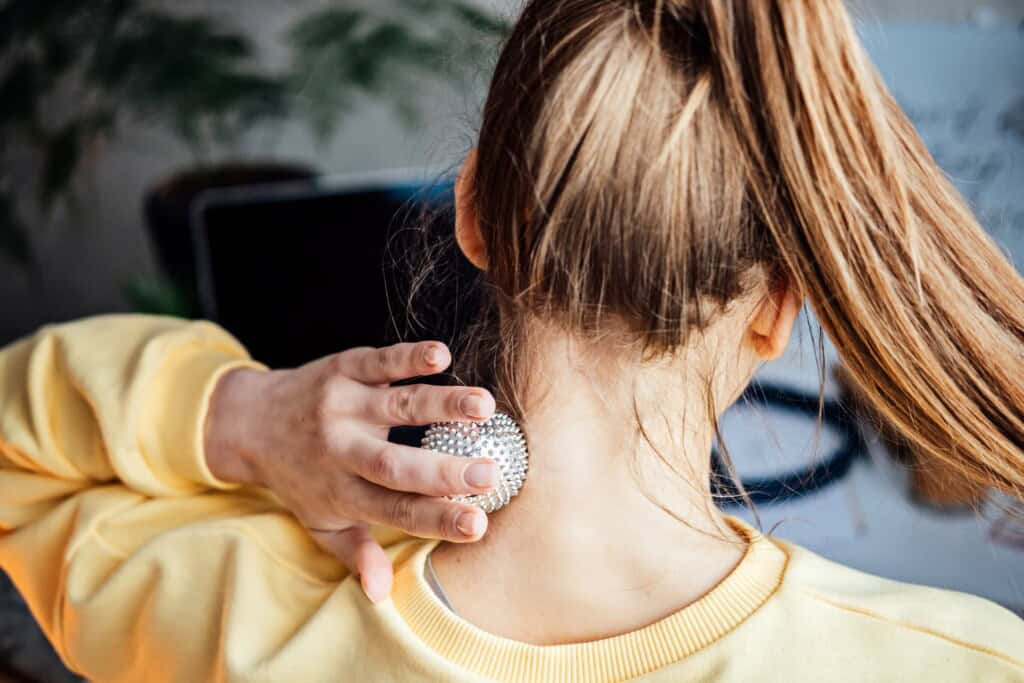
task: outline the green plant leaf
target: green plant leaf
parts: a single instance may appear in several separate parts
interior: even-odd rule
[[[125,24],[124,34],[98,49],[87,72],[124,106],[145,117],[170,124],[175,132],[199,154],[216,141],[230,143],[258,122],[282,118],[286,115],[288,86],[283,78],[261,72],[251,59],[254,50],[247,36],[206,17],[181,17],[141,11]]]
[[[367,10],[329,7],[297,20],[286,32],[286,40],[293,48],[319,50],[332,43],[345,43],[356,33],[361,23],[370,16]]]
[[[432,20],[442,24],[457,24],[464,29],[469,29],[501,38],[507,37],[511,29],[511,24],[501,17],[479,7],[474,4],[456,0],[398,0],[400,5],[410,12],[428,17],[434,16]],[[449,15],[437,20],[437,15]]]
[[[194,317],[196,313],[191,305],[187,294],[162,277],[156,276],[139,275],[134,277],[122,285],[122,294],[133,311],[146,314],[165,315],[187,318]]]
[[[332,7],[316,11],[296,22],[285,36],[292,51],[291,79],[296,109],[307,118],[319,139],[332,134],[341,116],[355,104],[357,97],[379,99],[389,102],[406,125],[415,125],[420,119],[416,97],[430,81],[464,77],[509,29],[504,21],[465,2],[427,0],[393,0],[369,6],[374,10]]]
[[[87,71],[88,76],[99,84],[117,93],[137,97],[157,96],[157,106],[164,101],[188,93],[188,87],[194,77],[207,71],[237,70],[238,66],[251,56],[253,49],[247,36],[219,26],[209,17],[178,17],[148,11],[137,13],[126,25],[121,34],[98,45]],[[134,99],[131,104],[143,103],[142,99]]]
[[[510,34],[513,25],[505,19],[482,10],[470,4],[462,2],[451,2],[449,5],[452,11],[465,25],[491,37],[503,40]]]
[[[306,117],[315,136],[322,142],[334,132],[340,118],[355,106],[354,88],[345,86],[344,60],[338,57],[346,53],[370,16],[366,10],[330,7],[300,18],[288,30],[285,38],[292,51],[292,62],[287,79],[292,104],[300,114]]]
[[[301,17],[285,34],[292,53],[291,67],[284,73],[270,73],[254,59],[255,47],[246,33],[212,16],[169,12],[146,0],[0,0],[0,69],[0,136],[36,147],[44,162],[34,191],[41,206],[48,207],[67,192],[84,152],[98,136],[115,132],[117,121],[129,115],[168,125],[202,158],[216,145],[231,145],[256,125],[299,113],[319,138],[329,137],[350,110],[367,98],[389,103],[407,126],[419,122],[418,97],[430,83],[459,78],[482,61],[507,24],[467,0],[377,0],[352,7],[338,2]],[[55,87],[63,87],[69,74],[86,90],[77,119],[49,131],[44,105]]]

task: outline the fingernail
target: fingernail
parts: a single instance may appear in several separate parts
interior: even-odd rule
[[[476,488],[488,488],[492,487],[497,483],[498,477],[498,466],[493,463],[481,462],[471,464],[464,470],[464,480],[470,486]]]
[[[424,353],[424,358],[426,363],[431,366],[440,364],[442,360],[442,353],[438,347],[432,345],[427,347]]]
[[[477,395],[472,394],[464,397],[460,402],[460,408],[465,415],[471,418],[482,419],[486,418],[485,410],[486,406],[484,399]]]
[[[483,513],[479,511],[468,511],[460,514],[457,519],[456,526],[461,533],[467,537],[476,537],[482,535],[486,528],[486,519]]]
[[[387,581],[382,577],[371,575],[362,577],[362,582],[364,591],[369,599],[375,604],[386,598],[388,593]]]

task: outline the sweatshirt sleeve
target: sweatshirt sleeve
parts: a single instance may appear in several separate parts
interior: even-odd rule
[[[206,489],[227,489],[233,486],[214,477],[206,466],[203,445],[204,421],[209,398],[220,376],[238,366],[259,367],[236,340],[215,324],[152,316],[112,314],[44,328],[31,337],[0,350],[0,468],[46,477],[25,479],[37,484],[4,488],[0,524],[9,527],[16,516],[56,494],[97,483],[117,480],[139,493],[154,497],[186,494]]]
[[[232,487],[214,478],[204,464],[202,442],[205,407],[217,378],[233,367],[254,365],[240,344],[216,325],[145,316],[107,316],[49,327],[0,351],[0,566],[9,574],[50,641],[68,667],[96,681],[144,681],[254,680],[262,662],[316,614],[346,574],[336,561],[318,550],[301,527],[268,491],[254,487]]]
[[[352,619],[354,607],[363,602],[358,581],[343,582],[348,573],[334,558],[320,551],[297,521],[265,490],[253,487],[159,498],[146,497],[118,483],[91,485],[64,496],[14,528],[0,532],[0,565],[9,575],[66,667],[97,683],[181,683],[197,681],[250,682],[325,680],[315,653],[357,647],[360,621]],[[0,490],[45,481],[47,475],[22,473],[20,480],[0,470]]]

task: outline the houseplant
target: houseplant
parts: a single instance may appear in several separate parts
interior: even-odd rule
[[[194,293],[190,239],[186,223],[190,200],[207,187],[311,176],[316,172],[309,164],[250,158],[241,153],[240,141],[253,130],[270,131],[288,118],[304,122],[320,141],[328,139],[344,121],[345,115],[368,99],[388,102],[410,123],[417,120],[417,95],[428,82],[462,78],[485,58],[507,25],[467,0],[393,0],[325,6],[298,17],[282,36],[291,55],[286,66],[272,71],[263,65],[250,37],[221,18],[175,12],[171,3],[152,0],[66,0],[56,3],[27,0],[0,0],[0,155],[8,172],[0,174],[0,255],[23,265],[32,263],[30,223],[40,224],[59,204],[74,210],[78,183],[84,167],[101,156],[104,142],[115,138],[126,123],[144,121],[167,127],[191,152],[191,163],[157,183],[145,202],[156,253],[177,294],[136,287],[132,290],[140,308],[190,308]]]
[[[182,111],[174,119],[191,123],[180,132],[201,153],[231,144],[255,124],[284,113],[302,119],[321,144],[329,140],[347,115],[367,99],[390,103],[408,126],[418,122],[417,96],[428,82],[463,78],[472,67],[485,61],[497,38],[507,29],[503,22],[463,1],[397,0],[364,5],[329,6],[298,18],[284,34],[291,56],[289,68],[272,81],[257,79],[254,93],[244,86],[237,89],[240,98],[215,111],[220,125],[202,125],[203,108]],[[194,251],[189,223],[189,207],[196,196],[208,188],[282,180],[303,180],[316,175],[308,166],[240,158],[230,151],[214,163],[200,163],[170,176],[151,191],[146,200],[147,220],[165,271],[190,305],[195,301]],[[221,102],[221,86],[202,87],[201,100],[212,104]],[[171,109],[191,102],[177,98],[167,103]],[[259,102],[266,101],[270,106],[260,109]],[[223,120],[223,114],[240,118]]]

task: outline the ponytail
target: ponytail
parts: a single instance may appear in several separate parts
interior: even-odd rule
[[[1024,281],[975,220],[967,206],[939,168],[865,56],[840,0],[765,0],[734,2],[701,0],[696,4],[714,53],[710,62],[715,84],[731,111],[745,161],[750,209],[770,235],[783,270],[808,299],[862,393],[917,449],[974,483],[1024,498]]]
[[[841,0],[528,0],[498,61],[484,111],[471,187],[489,265],[480,289],[493,314],[481,318],[488,345],[467,345],[465,377],[493,386],[501,404],[519,408],[532,372],[524,320],[554,321],[583,340],[622,330],[649,355],[676,352],[749,287],[745,273],[755,271],[788,278],[809,300],[863,397],[920,452],[969,482],[1024,497],[1024,282],[979,225],[927,151],[864,54]]]

